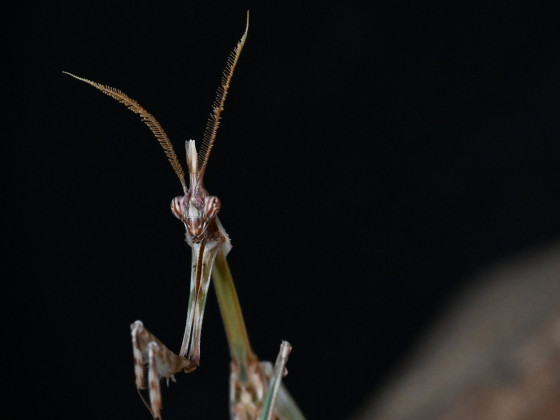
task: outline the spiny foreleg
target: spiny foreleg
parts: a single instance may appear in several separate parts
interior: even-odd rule
[[[160,379],[163,378],[174,380],[174,374],[183,371],[187,373],[195,370],[198,365],[194,362],[179,356],[171,351],[159,340],[144,327],[141,321],[136,321],[131,326],[135,376],[137,389],[142,399],[155,419],[161,419],[161,400]],[[146,366],[148,371],[148,384],[150,403],[146,402],[140,391],[147,388],[145,378],[145,372]]]

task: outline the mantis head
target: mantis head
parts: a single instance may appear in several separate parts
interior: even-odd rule
[[[209,227],[215,219],[220,209],[220,200],[214,196],[187,193],[189,194],[174,198],[171,204],[171,208],[174,215],[184,223],[190,239],[194,243],[199,243],[205,236]]]
[[[185,195],[176,197],[172,200],[171,207],[172,213],[180,220],[184,223],[190,240],[194,243],[198,243],[209,234],[208,227],[212,226],[220,209],[221,203],[217,197],[209,195],[203,186],[200,172],[197,165],[198,157],[194,141],[191,140],[187,142],[187,160],[190,178],[190,189],[187,190]]]

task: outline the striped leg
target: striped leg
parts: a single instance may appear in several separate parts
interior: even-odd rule
[[[142,399],[152,414],[155,419],[161,419],[161,400],[160,379],[163,378],[174,380],[174,374],[183,371],[188,373],[196,369],[197,364],[172,352],[143,326],[142,321],[136,321],[131,326],[132,343],[133,347],[134,367],[136,386]],[[145,371],[146,365],[148,370],[148,385],[150,402],[149,405],[139,391],[146,388],[145,377]]]

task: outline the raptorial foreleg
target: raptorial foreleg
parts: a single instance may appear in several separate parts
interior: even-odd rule
[[[135,321],[131,326],[135,376],[138,392],[155,419],[161,419],[161,400],[160,379],[163,378],[174,380],[174,374],[180,372],[190,372],[196,369],[197,364],[172,352],[159,340],[144,327],[141,321]],[[148,387],[149,391],[150,404],[146,402],[140,391]],[[145,375],[146,366],[148,371],[148,386],[146,386]]]

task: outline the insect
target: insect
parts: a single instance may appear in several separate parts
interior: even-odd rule
[[[200,344],[203,316],[211,277],[213,277],[232,356],[230,383],[230,415],[232,419],[246,420],[291,419],[303,419],[303,416],[281,383],[291,346],[283,340],[274,368],[267,362],[260,362],[251,350],[233,283],[225,257],[231,249],[230,240],[217,216],[220,209],[220,200],[208,193],[203,184],[203,178],[220,123],[221,115],[234,71],[247,37],[249,18],[248,13],[245,31],[228,59],[205,130],[200,150],[196,150],[194,139],[186,142],[189,185],[185,181],[185,173],[169,138],[157,120],[137,102],[119,90],[69,73],[65,73],[96,88],[124,105],[139,116],[157,138],[182,185],[183,193],[171,201],[171,211],[186,227],[186,241],[192,250],[192,265],[186,325],[181,346],[178,355],[170,350],[137,320],[131,326],[135,378],[137,390],[155,419],[161,418],[162,403],[160,385],[160,378],[173,379],[175,374],[181,372],[189,373],[197,369],[200,362]],[[141,390],[149,388],[149,404],[142,395]]]

